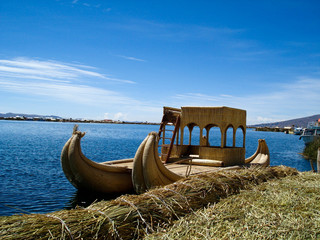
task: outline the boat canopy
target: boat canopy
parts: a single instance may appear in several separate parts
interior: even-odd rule
[[[200,159],[209,159],[223,161],[225,165],[243,164],[245,157],[246,116],[246,111],[239,109],[227,107],[181,107],[181,109],[176,108],[164,107],[163,117],[159,132],[160,140],[162,140],[162,146],[161,155],[163,160],[167,161],[171,158],[178,158],[190,155],[194,156],[198,154]],[[209,139],[212,128],[219,129],[220,136],[219,143],[212,146],[210,143]],[[240,147],[236,142],[238,131],[239,128],[242,133],[242,142]],[[227,132],[228,134],[231,128],[232,134],[232,143],[227,145]],[[199,141],[193,141],[193,138],[199,139]],[[193,131],[197,127],[200,131]],[[199,136],[194,136],[194,132]],[[169,130],[171,133],[167,134]]]

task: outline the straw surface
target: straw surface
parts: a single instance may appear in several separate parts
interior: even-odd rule
[[[183,179],[170,185],[152,190],[140,195],[125,195],[111,201],[103,201],[93,204],[87,208],[82,209],[66,210],[59,211],[48,214],[41,214],[19,215],[4,217],[0,217],[0,238],[9,239],[121,239],[136,239],[155,232],[160,229],[164,229],[172,225],[174,221],[190,213],[207,206],[212,203],[217,203],[221,199],[240,192],[241,189],[247,189],[253,186],[274,178],[281,178],[290,175],[295,175],[299,173],[296,170],[288,167],[280,166],[279,167],[255,168],[227,171],[221,171],[199,175]]]
[[[316,174],[311,172],[304,172],[298,175],[288,177],[280,181],[272,181],[260,185],[248,190],[243,190],[240,194],[231,196],[205,209],[201,209],[178,220],[170,228],[162,229],[158,229],[158,233],[148,235],[145,239],[253,239],[320,239],[320,199],[319,195],[320,191],[320,174]]]

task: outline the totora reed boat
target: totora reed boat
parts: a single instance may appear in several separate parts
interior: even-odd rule
[[[80,142],[85,133],[79,132],[76,125],[72,135],[63,148],[61,155],[61,162],[62,168],[68,180],[78,189],[107,194],[118,193],[124,193],[134,191],[140,194],[153,187],[166,185],[188,176],[212,171],[234,169],[252,165],[269,166],[270,160],[268,147],[264,139],[258,140],[258,146],[256,152],[250,157],[245,159],[246,110],[224,107],[186,107],[176,108],[164,107],[159,132],[151,132],[141,143],[134,157],[129,159],[116,160],[102,163],[98,163],[90,160],[82,153]],[[162,147],[159,155],[159,147]]]

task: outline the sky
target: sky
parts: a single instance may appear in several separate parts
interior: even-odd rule
[[[0,0],[0,113],[8,112],[47,115],[57,115],[65,118],[102,119],[157,122],[161,121],[163,106],[177,107],[186,106],[225,106],[247,110],[247,124],[253,124],[285,120],[319,114],[320,86],[320,1],[297,0],[233,1],[229,0],[219,1],[178,1],[163,1],[39,0],[20,1],[16,0]]]

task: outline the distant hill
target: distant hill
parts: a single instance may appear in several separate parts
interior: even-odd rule
[[[0,117],[7,118],[11,118],[19,116],[21,117],[32,118],[49,118],[62,119],[61,117],[52,115],[48,116],[50,115],[41,115],[31,114],[15,113],[0,113]]]
[[[294,125],[296,127],[307,127],[307,125],[309,122],[316,121],[320,118],[320,114],[316,115],[300,118],[284,121],[277,122],[271,123],[267,123],[252,125],[249,126],[251,127],[277,127],[281,128]]]

